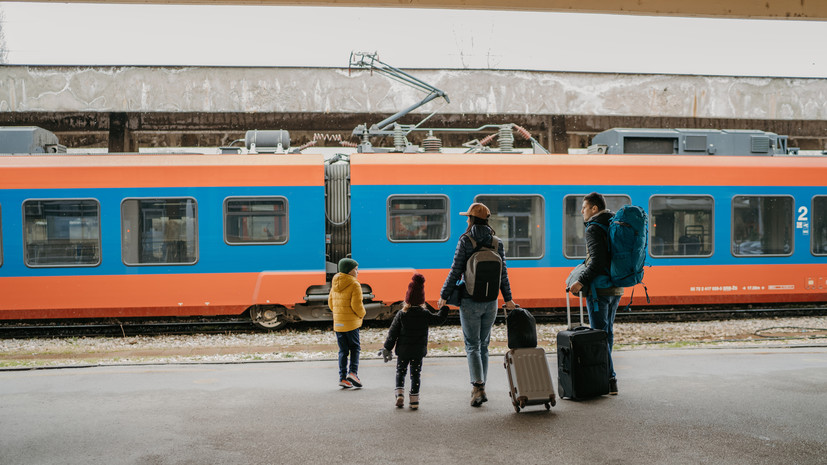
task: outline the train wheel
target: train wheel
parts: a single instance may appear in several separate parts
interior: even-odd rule
[[[277,330],[282,328],[287,325],[287,322],[283,315],[279,313],[272,307],[263,307],[253,306],[249,311],[252,322],[257,326],[264,329],[273,330]]]

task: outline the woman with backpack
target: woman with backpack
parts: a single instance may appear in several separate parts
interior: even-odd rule
[[[460,320],[463,333],[472,389],[471,406],[478,407],[488,400],[485,391],[488,367],[488,349],[491,331],[497,312],[497,297],[501,291],[506,307],[510,310],[517,307],[512,298],[502,243],[488,223],[490,209],[481,203],[473,203],[467,211],[459,214],[468,217],[468,227],[464,234],[460,236],[455,253],[451,270],[441,290],[437,308],[443,307],[457,287],[460,294]]]

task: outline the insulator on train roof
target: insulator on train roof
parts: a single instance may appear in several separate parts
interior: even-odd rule
[[[432,131],[430,131],[427,137],[423,141],[423,148],[425,153],[440,153],[442,146],[442,140],[434,136]]]
[[[532,140],[532,137],[529,131],[523,127],[515,124],[514,123],[513,127],[524,139],[528,140]]]
[[[501,152],[513,152],[514,138],[513,131],[510,125],[504,125],[499,128],[498,137],[498,141]]]
[[[290,136],[288,131],[284,130],[250,130],[245,133],[245,143],[248,150],[253,153],[285,153],[290,147]]]
[[[485,146],[489,144],[497,135],[498,134],[491,134],[478,141],[478,142],[480,146]]]
[[[395,151],[402,152],[407,148],[408,142],[405,136],[405,132],[403,128],[398,124],[394,124],[393,135]]]

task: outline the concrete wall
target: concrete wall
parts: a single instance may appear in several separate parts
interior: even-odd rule
[[[280,112],[359,113],[393,113],[420,100],[423,94],[378,74],[360,70],[348,73],[347,69],[158,67],[56,67],[0,66],[0,112],[199,112],[222,113]],[[439,99],[418,111],[429,112],[437,108],[446,113],[500,115],[573,115],[798,120],[827,120],[827,79],[757,78],[471,70],[413,70],[410,74],[448,93],[452,103],[443,107]]]

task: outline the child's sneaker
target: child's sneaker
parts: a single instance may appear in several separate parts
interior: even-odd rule
[[[348,381],[355,387],[360,388],[363,386],[362,383],[355,373],[349,373],[347,376],[346,381]]]
[[[409,405],[410,409],[415,410],[417,410],[419,406],[419,397],[418,393],[416,394],[411,393],[409,397]]]
[[[352,388],[353,386],[353,384],[349,381],[346,379],[341,379],[338,385],[344,389]]]
[[[403,408],[404,406],[404,390],[402,389],[397,389],[395,394],[396,396],[396,401],[395,406],[398,408]]]

